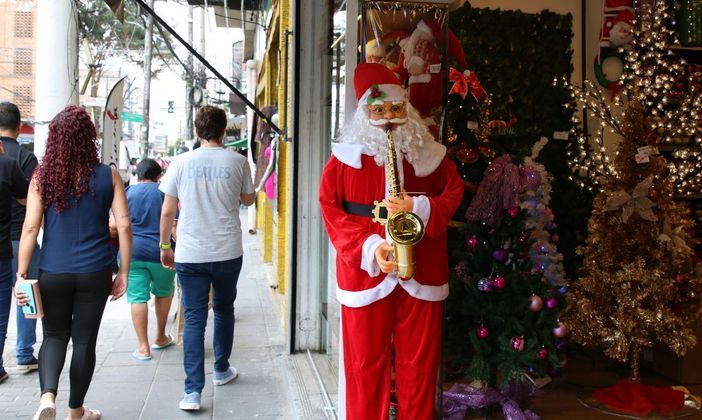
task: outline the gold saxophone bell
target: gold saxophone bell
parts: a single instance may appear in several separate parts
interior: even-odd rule
[[[415,266],[414,245],[418,243],[422,238],[424,234],[424,226],[422,220],[415,214],[411,212],[399,212],[389,217],[387,225],[388,234],[392,241],[394,256],[398,277],[404,280],[410,279],[414,276]]]
[[[390,215],[387,220],[387,231],[393,245],[394,260],[399,278],[406,280],[413,278],[415,268],[415,262],[414,247],[422,238],[424,234],[424,226],[422,220],[414,213],[407,211],[403,211]],[[398,175],[398,167],[397,158],[391,126],[386,130],[387,138],[387,159],[386,174],[389,187],[389,192],[391,197],[398,197],[402,196],[400,181]]]

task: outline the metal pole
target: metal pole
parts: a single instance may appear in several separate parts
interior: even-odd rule
[[[202,7],[200,15],[200,24],[199,53],[203,56],[201,57],[206,57],[205,48],[205,35],[206,13],[207,12],[206,7]],[[205,65],[201,63],[199,74],[199,85],[202,89],[204,93],[207,83],[207,74]]]
[[[68,104],[78,104],[78,33],[73,0],[39,0],[37,6],[36,70],[35,79],[36,98],[35,103],[35,140],[34,152],[38,158],[43,157],[47,138],[49,121]]]
[[[143,119],[141,128],[142,132],[142,157],[144,158],[148,157],[149,151],[150,97],[151,73],[152,40],[153,30],[153,17],[147,14],[144,49],[144,80],[143,101],[143,105],[142,109]],[[153,10],[154,2],[155,0],[149,0],[149,5]]]
[[[193,86],[193,57],[191,53],[188,53],[186,60],[187,73],[186,76],[186,96],[185,100],[186,112],[186,140],[190,140],[194,139],[193,126],[193,107],[190,101],[190,96]],[[188,27],[187,31],[189,45],[193,43],[193,7],[188,4]]]
[[[188,43],[169,25],[159,16],[155,13],[153,9],[146,4],[144,0],[135,0],[146,13],[150,14],[161,27],[167,31],[185,47],[190,53],[219,79],[250,108],[270,126],[273,130],[279,134],[281,133],[280,128],[275,124],[257,107],[226,78],[200,54]]]

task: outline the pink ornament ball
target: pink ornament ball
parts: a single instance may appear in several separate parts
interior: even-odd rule
[[[508,209],[507,208],[506,212],[509,217],[513,219],[519,216],[520,212],[520,209],[516,207],[512,207]]]
[[[563,322],[559,322],[558,327],[554,328],[553,331],[553,335],[558,338],[563,338],[568,334],[568,330],[567,326]]]
[[[473,236],[466,238],[466,244],[469,249],[475,249],[478,245],[479,242],[477,237]]]
[[[490,333],[489,329],[487,327],[483,326],[482,326],[477,329],[476,334],[479,339],[484,340],[488,338]]]
[[[513,349],[516,351],[520,352],[524,350],[525,345],[525,341],[524,337],[518,336],[516,336],[511,339],[511,344]]]
[[[544,214],[549,217],[553,215],[552,209],[550,207],[546,207],[544,211]]]
[[[542,360],[547,360],[549,353],[548,349],[544,347],[542,347],[538,352],[538,357]]]
[[[678,274],[675,279],[676,283],[681,284],[683,284],[687,282],[687,279],[685,275],[683,274]]]
[[[498,276],[493,279],[493,284],[495,288],[499,289],[503,289],[506,285],[506,280],[505,278],[501,276]]]
[[[535,312],[539,312],[543,307],[543,301],[541,297],[537,295],[532,295],[530,298],[530,303],[529,307],[530,311]]]
[[[558,243],[560,240],[560,236],[556,233],[554,233],[551,238],[551,239],[554,243]]]
[[[546,301],[546,307],[551,310],[552,310],[558,307],[558,301],[556,298],[552,297]]]

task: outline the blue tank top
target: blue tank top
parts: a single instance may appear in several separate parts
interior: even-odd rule
[[[54,203],[44,211],[44,232],[39,266],[40,270],[50,273],[88,273],[100,271],[112,267],[113,253],[110,242],[109,231],[109,212],[113,197],[112,174],[109,166],[98,164],[89,182],[89,191],[81,195],[79,200],[70,199],[68,208],[59,213],[56,212]]]

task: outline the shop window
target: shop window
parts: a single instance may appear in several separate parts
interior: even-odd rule
[[[33,38],[33,11],[16,11],[14,21],[14,34],[15,38]]]
[[[13,89],[14,93],[13,103],[17,105],[20,110],[20,113],[24,116],[33,115],[34,111],[33,106],[33,98],[32,94],[31,87],[27,86],[17,86]]]
[[[24,48],[16,48],[14,51],[14,71],[15,75],[20,76],[32,76],[32,50]]]

